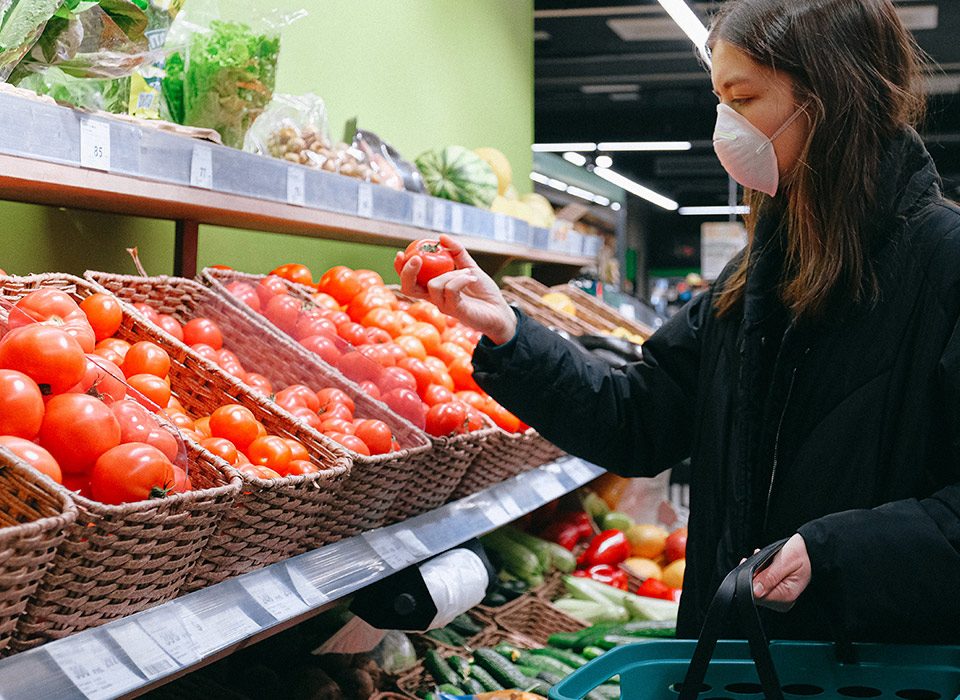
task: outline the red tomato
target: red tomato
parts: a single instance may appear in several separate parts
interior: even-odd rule
[[[324,310],[335,311],[340,311],[340,305],[335,298],[330,295],[323,292],[317,292],[312,295],[313,303],[318,307]]]
[[[346,304],[360,292],[362,287],[354,272],[345,266],[336,266],[326,271],[321,277],[317,284],[318,291],[328,294],[334,298],[341,305]]]
[[[390,427],[383,421],[372,419],[360,420],[356,425],[353,433],[365,443],[372,455],[383,454],[391,452],[393,437]]]
[[[297,418],[316,430],[320,430],[321,426],[321,420],[317,413],[301,405],[290,409],[286,409],[291,415]]]
[[[395,412],[405,418],[416,427],[423,429],[425,425],[426,410],[423,403],[414,391],[407,389],[395,389],[382,395],[382,400]]]
[[[76,339],[62,330],[48,325],[34,323],[9,331],[0,341],[0,368],[20,371],[35,381],[43,394],[57,394],[66,391],[81,380],[86,370],[86,360],[83,349]]]
[[[119,366],[122,365],[123,360],[130,347],[130,343],[121,339],[115,338],[108,338],[96,344],[95,351],[98,354],[102,354],[100,351],[108,352],[119,356],[119,361],[108,357],[113,362]]]
[[[232,442],[224,438],[213,437],[203,438],[200,442],[201,446],[213,454],[221,458],[229,464],[233,465],[237,464],[238,458],[238,451]]]
[[[332,311],[325,317],[329,320],[337,327],[344,323],[348,322],[352,320],[346,312],[342,311]]]
[[[453,393],[447,387],[437,384],[431,384],[425,391],[423,395],[423,400],[428,406],[432,406],[440,404],[454,401],[455,397]]]
[[[358,351],[350,351],[339,357],[335,365],[342,373],[350,379],[358,383],[365,381],[371,381],[376,382],[382,370],[380,366],[368,358],[362,353]]]
[[[109,403],[121,400],[125,397],[127,388],[122,371],[115,363],[95,353],[87,353],[86,358],[86,367],[84,377],[69,390],[74,393],[87,393]]]
[[[358,322],[364,318],[369,312],[376,308],[380,308],[395,309],[397,304],[396,296],[386,288],[372,287],[362,291],[351,299],[347,307],[347,312],[351,319]]]
[[[314,286],[312,273],[307,266],[295,263],[286,263],[273,270],[270,274],[279,276],[292,282],[312,287]]]
[[[188,345],[192,346],[198,343],[202,343],[208,345],[215,350],[220,350],[223,345],[222,333],[216,323],[209,319],[199,317],[190,320],[183,327],[184,342]]]
[[[468,390],[478,392],[481,390],[473,378],[473,366],[471,358],[467,357],[459,357],[449,364],[448,371],[458,391]]]
[[[291,450],[282,437],[274,435],[268,435],[253,440],[245,451],[252,464],[269,467],[279,473],[283,472],[284,468],[291,458]]]
[[[147,433],[144,443],[152,446],[160,450],[172,463],[177,459],[180,449],[180,444],[177,438],[169,431],[161,427],[157,427]]]
[[[420,340],[414,336],[406,335],[401,335],[395,338],[394,342],[403,349],[407,356],[416,358],[422,360],[426,360],[427,354],[426,349]]]
[[[71,297],[61,290],[50,288],[42,288],[28,294],[19,300],[9,312],[8,329],[13,329],[38,323],[55,327],[74,337],[85,352],[92,352],[96,343],[95,334],[85,314]]]
[[[415,321],[406,332],[407,335],[415,338],[421,342],[427,354],[435,355],[442,341],[440,332],[430,322]]]
[[[398,258],[395,262],[395,268],[398,276],[403,267],[412,257],[419,256],[422,262],[422,266],[417,276],[416,282],[421,286],[426,287],[430,280],[440,275],[453,271],[455,267],[453,256],[435,239],[421,239],[410,243],[406,249],[402,258]]]
[[[326,434],[328,437],[352,451],[365,456],[371,456],[369,449],[363,441],[354,435],[334,432]]]
[[[357,280],[363,290],[370,287],[384,286],[384,282],[381,276],[374,271],[366,269],[357,269],[354,273]]]
[[[174,475],[174,483],[169,493],[185,493],[194,489],[190,479],[186,472],[178,466],[174,465],[172,467]]]
[[[352,422],[344,418],[337,417],[323,420],[320,427],[321,432],[328,435],[332,433],[340,433],[349,435],[355,433],[355,428]]]
[[[4,447],[35,469],[49,477],[57,483],[63,483],[63,477],[60,467],[57,462],[47,450],[31,441],[23,438],[10,435],[0,436],[0,446]]]
[[[285,476],[298,476],[319,473],[320,469],[309,460],[299,459],[297,460],[292,460],[287,464]]]
[[[219,356],[218,352],[208,345],[204,343],[197,343],[190,346],[192,350],[202,357],[216,364],[219,362]]]
[[[318,401],[318,410],[326,410],[331,404],[345,404],[352,414],[356,409],[353,399],[347,393],[337,388],[329,387],[318,390],[316,394]]]
[[[408,357],[398,361],[397,366],[407,371],[414,377],[416,384],[416,390],[421,396],[430,384],[434,382],[434,374],[424,362],[415,358]]]
[[[304,445],[298,441],[291,438],[283,438],[291,452],[291,461],[298,460],[309,460],[309,455],[308,451]]]
[[[301,384],[293,384],[277,392],[275,396],[275,400],[279,405],[292,407],[303,406],[315,412],[320,408],[320,403],[315,392]]]
[[[161,451],[149,445],[141,443],[127,443],[112,448],[101,455],[96,461],[90,474],[91,492],[94,499],[106,504],[119,504],[166,497],[173,487],[176,479],[171,462]]]
[[[269,275],[260,280],[255,290],[259,298],[261,308],[265,308],[268,303],[273,296],[285,294],[289,294],[287,283],[280,277],[273,275]]]
[[[491,398],[488,398],[484,412],[488,416],[502,429],[507,432],[512,433],[520,432],[520,423],[519,419]]]
[[[243,450],[259,435],[259,426],[255,416],[249,409],[238,404],[229,404],[219,408],[210,416],[209,425],[211,435],[217,437],[223,437],[231,441],[238,449]]]
[[[260,312],[261,308],[260,298],[255,287],[249,283],[238,281],[227,283],[226,289],[232,296],[240,301],[256,312]]]
[[[489,423],[484,420],[483,415],[479,410],[471,406],[468,405],[467,432],[473,432],[487,426]]]
[[[13,436],[30,440],[36,437],[42,422],[44,411],[44,402],[39,386],[28,376],[19,371],[3,369],[0,373],[0,435]]]
[[[149,374],[162,378],[166,377],[170,368],[170,359],[168,353],[157,345],[149,341],[140,341],[132,345],[126,355],[122,366],[123,374],[128,377],[138,374]],[[165,406],[167,402],[163,402],[160,406]]]
[[[110,405],[110,409],[120,428],[120,443],[139,442],[146,442],[146,438],[151,430],[158,429],[159,425],[154,417],[149,411],[134,400],[121,400]]]
[[[429,356],[423,362],[436,374],[447,372],[447,364],[437,357]]]
[[[184,341],[183,326],[173,316],[166,314],[158,314],[159,321],[158,325],[169,334],[178,340]]]
[[[263,311],[265,317],[283,331],[289,333],[293,333],[302,308],[302,302],[292,296],[284,294],[272,297],[266,305]]]
[[[293,337],[298,340],[311,336],[318,335],[324,335],[330,337],[336,337],[337,333],[337,327],[327,318],[318,314],[322,313],[317,309],[302,312],[296,322],[292,332]]]
[[[379,328],[367,328],[365,335],[367,344],[388,344],[392,342],[392,338],[388,332]]]
[[[378,386],[374,382],[367,380],[359,383],[360,388],[369,396],[377,400],[380,400],[382,396]]]
[[[378,385],[383,395],[395,389],[400,388],[407,389],[416,392],[418,387],[417,381],[414,375],[408,370],[398,367],[387,367],[383,371],[379,380]]]
[[[133,304],[133,307],[147,320],[155,325],[159,325],[159,313],[154,308],[147,304],[140,302]]]
[[[256,373],[248,373],[245,380],[248,385],[267,396],[271,395],[273,392],[272,384],[268,378]]]
[[[119,301],[111,294],[95,293],[82,300],[80,307],[94,332],[96,341],[100,341],[114,335],[121,325],[123,314]]]
[[[315,335],[300,339],[300,344],[305,348],[316,355],[329,365],[335,366],[339,363],[340,353],[333,339],[324,335]]]
[[[337,333],[341,339],[354,346],[364,345],[367,341],[366,330],[362,324],[352,322],[348,322],[337,327]]]
[[[444,331],[447,327],[447,323],[445,315],[432,303],[428,301],[421,300],[410,305],[407,310],[410,315],[418,321],[429,323],[435,327],[440,332]]]
[[[171,390],[168,381],[154,375],[144,373],[133,375],[127,378],[128,385],[134,390],[130,392],[130,396],[151,410],[158,410],[167,405],[171,397]],[[144,399],[149,402],[144,404]]]
[[[216,351],[217,359],[218,364],[222,366],[234,365],[241,366],[240,360],[236,354],[226,348],[222,348],[218,351]]]
[[[365,315],[360,322],[363,326],[377,328],[384,330],[389,334],[391,338],[400,334],[402,330],[402,324],[400,319],[396,312],[385,306],[381,306],[372,309]]]
[[[670,562],[685,558],[687,539],[687,528],[679,528],[671,533],[667,538],[665,545],[665,558]]]
[[[44,417],[38,435],[40,444],[51,453],[65,473],[73,474],[89,470],[100,455],[120,444],[121,436],[120,426],[110,408],[100,400],[83,394],[62,394],[52,398],[47,403]]]
[[[382,368],[395,366],[397,359],[387,344],[382,344],[378,345],[362,345],[357,348],[361,354]]]
[[[472,357],[466,349],[455,343],[449,342],[442,342],[439,347],[436,356],[443,361],[449,366],[458,358],[465,358],[469,360]]]
[[[478,410],[482,411],[486,408],[488,397],[484,394],[480,392],[471,390],[462,390],[455,392],[456,399]]]
[[[467,424],[467,406],[457,401],[451,401],[432,405],[426,415],[426,432],[437,437],[445,437],[465,433]]]
[[[320,409],[318,413],[319,418],[323,421],[335,418],[346,420],[348,422],[353,420],[353,413],[347,404],[337,403],[331,403]]]
[[[210,416],[205,416],[194,421],[194,427],[193,429],[204,437],[211,437],[212,435],[210,428]]]

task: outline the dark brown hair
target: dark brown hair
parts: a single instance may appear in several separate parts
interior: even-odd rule
[[[729,0],[715,17],[707,43],[712,48],[720,40],[735,46],[760,64],[792,77],[795,102],[805,107],[810,130],[794,171],[786,175],[776,200],[749,189],[744,197],[752,212],[745,218],[751,247],[758,217],[769,207],[781,207],[787,232],[785,274],[781,287],[781,299],[796,317],[817,317],[835,300],[859,301],[876,296],[876,280],[870,265],[867,220],[876,207],[881,161],[888,142],[904,126],[917,124],[924,114],[921,53],[889,0]],[[720,291],[715,306],[721,317],[738,307],[743,298],[750,258],[748,253]]]

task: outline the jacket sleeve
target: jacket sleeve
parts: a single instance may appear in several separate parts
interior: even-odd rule
[[[698,296],[668,321],[643,346],[643,360],[618,370],[519,312],[517,333],[510,342],[497,346],[483,339],[474,354],[474,379],[496,400],[559,447],[614,472],[628,476],[651,476],[689,456],[691,441],[690,415],[695,405],[701,346],[701,330],[710,313],[710,292]]]
[[[951,452],[937,481],[948,484],[926,498],[895,501],[874,509],[842,512],[811,521],[798,530],[805,541],[812,566],[811,586],[839,619],[846,634],[855,639],[891,642],[960,643],[960,328],[958,324],[941,358],[939,369],[940,401],[951,429]]]

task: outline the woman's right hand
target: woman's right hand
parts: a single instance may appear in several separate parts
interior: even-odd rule
[[[432,278],[425,289],[415,281],[423,260],[418,256],[411,257],[403,267],[400,274],[402,292],[408,296],[431,301],[440,311],[457,319],[466,325],[484,334],[498,345],[511,340],[516,331],[516,316],[503,297],[495,282],[480,268],[461,244],[450,236],[440,235],[441,245],[453,256],[456,270]],[[403,253],[397,252],[398,260],[402,259]]]

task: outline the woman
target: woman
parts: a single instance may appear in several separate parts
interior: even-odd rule
[[[475,380],[500,402],[559,446],[620,474],[649,477],[688,456],[693,463],[686,577],[678,624],[679,636],[695,637],[722,576],[758,547],[782,538],[791,538],[768,569],[754,579],[759,601],[779,614],[764,614],[771,637],[960,643],[960,210],[942,198],[935,166],[912,126],[922,112],[922,81],[916,48],[888,0],[728,0],[711,30],[712,81],[719,100],[715,147],[723,165],[748,191],[750,244],[708,291],[691,302],[644,345],[644,361],[618,371],[584,357],[562,339],[506,305],[495,286],[453,239],[443,241],[456,255],[458,269],[417,289],[418,260],[411,260],[402,271],[403,287],[486,334],[474,356]]]

